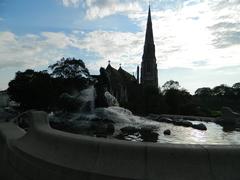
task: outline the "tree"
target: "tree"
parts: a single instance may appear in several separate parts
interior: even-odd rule
[[[9,82],[8,93],[11,99],[19,103],[20,103],[21,106],[23,110],[30,109],[36,109],[47,110],[50,105],[52,102],[52,98],[53,96],[52,91],[54,88],[52,87],[51,78],[49,74],[42,72],[36,72],[30,69],[29,69],[24,72],[20,72],[20,71],[16,73],[15,79]]]
[[[234,93],[232,88],[224,84],[222,84],[213,88],[213,94],[216,96],[226,96],[231,97],[229,96],[234,96]]]
[[[24,72],[17,72],[15,78],[11,81],[9,83],[8,93],[11,99],[19,103],[23,110],[29,109],[33,109],[48,110],[55,107],[59,108],[59,99],[62,94],[66,93],[70,95],[74,93],[79,92],[83,89],[86,88],[94,82],[94,79],[90,75],[88,70],[82,60],[78,60],[69,58],[65,59],[64,58],[54,64],[49,66],[52,71],[51,75],[46,71],[35,72],[34,70],[29,69]]]
[[[233,88],[234,93],[239,99],[240,95],[240,82],[233,84],[232,88]]]
[[[63,58],[59,61],[58,61],[54,64],[49,66],[49,67],[52,71],[51,76],[55,78],[63,78],[67,79],[72,78],[79,78],[77,79],[86,78],[90,78],[90,75],[88,70],[85,66],[84,62],[80,59],[70,58]]]
[[[179,89],[180,87],[179,82],[177,81],[170,80],[166,82],[165,83],[162,87],[164,92],[165,91],[171,89]]]
[[[213,93],[211,89],[212,88],[206,87],[202,87],[204,88],[199,88],[195,91],[195,95],[198,96],[204,96],[208,97],[213,95]]]
[[[233,84],[232,88],[235,89],[240,89],[240,82]]]
[[[165,93],[164,98],[165,96],[165,101],[169,108],[169,113],[173,114],[177,114],[181,113],[179,109],[189,103],[191,99],[191,95],[188,91],[184,89],[179,89],[171,88],[165,91]]]

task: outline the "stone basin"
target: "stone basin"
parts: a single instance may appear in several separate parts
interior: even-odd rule
[[[68,133],[52,129],[49,125],[46,113],[37,111],[31,111],[26,113],[29,117],[30,127],[27,132],[12,123],[0,123],[0,179],[8,180],[44,180],[48,179],[55,180],[131,180],[194,180],[240,180],[240,173],[239,169],[240,165],[240,145],[210,145],[176,144],[161,144],[132,142],[86,136]]]

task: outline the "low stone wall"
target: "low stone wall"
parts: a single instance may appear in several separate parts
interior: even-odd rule
[[[132,142],[90,137],[62,132],[51,128],[48,123],[47,113],[34,111],[36,112],[28,112],[28,116],[31,124],[29,131],[26,133],[14,124],[8,123],[0,123],[0,179],[8,180],[44,180],[48,179],[55,180],[131,180],[193,180],[240,180],[240,146],[222,146],[162,144]]]

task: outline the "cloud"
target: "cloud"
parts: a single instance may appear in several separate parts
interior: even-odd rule
[[[207,60],[200,60],[198,61],[194,61],[192,62],[194,66],[206,66],[207,64]]]
[[[220,0],[218,1],[211,1],[209,5],[211,9],[214,14],[214,22],[213,24],[209,26],[209,28],[212,33],[214,37],[214,39],[212,43],[216,48],[226,48],[230,46],[240,45],[240,40],[239,36],[240,32],[240,21],[239,17],[240,13],[240,1],[238,0],[234,0],[228,1]]]
[[[127,13],[139,11],[141,10],[141,6],[140,6],[139,2],[135,1],[126,1],[114,0],[116,1],[108,0],[97,1],[91,0],[86,0],[87,11],[86,12],[86,18],[90,20],[95,20],[93,19],[101,18],[118,13]]]
[[[190,1],[178,1],[178,4],[175,0],[175,5],[162,8],[155,6],[152,10],[152,17],[156,51],[156,55],[158,62],[158,67],[163,68],[185,67],[195,69],[197,68],[212,69],[219,67],[223,67],[227,64],[236,65],[240,64],[238,61],[240,57],[236,50],[240,48],[240,30],[239,23],[240,1],[235,0],[227,1],[204,1],[192,0]],[[136,22],[141,28],[145,32],[147,12],[140,12],[138,13],[129,14],[129,18]],[[159,5],[165,2],[167,4],[170,2],[166,0],[159,2]],[[206,62],[199,62],[199,59],[204,59]]]
[[[216,1],[201,1],[197,0],[187,1],[177,1],[180,3],[168,5],[169,1],[165,0],[166,1],[156,2],[152,11],[153,28],[156,51],[156,56],[159,68],[173,68],[177,67],[181,68],[202,69],[213,69],[223,67],[227,64],[232,66],[239,65],[240,56],[238,50],[240,47],[238,43],[240,36],[238,32],[238,14],[236,6],[239,1],[230,1],[233,3],[226,3],[222,6]],[[144,11],[136,11],[127,13],[128,17],[140,27],[141,31],[134,33],[113,32],[101,31],[94,31],[85,34],[82,45],[78,47],[88,50],[90,52],[99,54],[103,60],[99,60],[99,64],[104,64],[110,58],[117,66],[118,63],[127,64],[126,68],[132,70],[133,64],[138,65],[141,61],[147,17],[147,9]],[[233,9],[230,14],[224,12],[227,8]],[[225,31],[219,30],[224,28]],[[162,8],[159,7],[161,4]]]
[[[7,68],[11,67],[18,68],[32,68],[44,65],[48,65],[48,63],[54,59],[59,58],[60,52],[55,48],[51,48],[51,44],[45,39],[39,36],[31,34],[29,34],[22,36],[18,36],[11,32],[0,32],[0,58],[1,56],[0,64],[0,68]]]
[[[77,8],[81,3],[82,7],[85,7],[86,9],[86,19],[91,20],[93,20],[101,18],[115,14],[120,13],[128,13],[142,10],[140,3],[142,1],[132,0],[130,1],[128,0],[83,0],[57,0],[59,1],[66,7],[74,7]]]
[[[5,20],[4,19],[4,18],[0,17],[0,22]]]
[[[78,7],[81,1],[82,0],[58,0],[61,1],[64,6],[67,7]]]
[[[136,66],[141,62],[142,50],[143,50],[144,36],[142,32],[137,33],[123,32],[117,32],[111,31],[113,32],[101,31],[92,31],[94,32],[87,33],[85,37],[81,40],[81,44],[78,45],[79,48],[87,50],[90,53],[97,53],[100,57],[98,63],[97,61],[98,67],[103,66],[105,67],[108,60],[111,60],[111,64],[117,68],[120,63],[124,66],[123,67],[130,71],[135,71]]]
[[[57,48],[63,49],[67,47],[68,46],[73,46],[74,42],[73,38],[72,38],[69,36],[68,36],[62,32],[42,32],[41,34],[45,39],[45,43],[54,47]]]
[[[134,33],[122,32],[92,31],[94,32],[84,33],[84,36],[74,33],[67,34],[62,32],[43,32],[38,35],[30,34],[18,36],[11,32],[0,32],[0,55],[1,59],[0,64],[1,68],[11,67],[18,68],[34,68],[40,66],[46,66],[52,62],[61,58],[65,54],[72,54],[68,52],[73,48],[77,49],[79,52],[83,50],[89,55],[96,54],[95,62],[87,62],[90,59],[86,59],[87,66],[92,71],[96,72],[96,70],[102,66],[105,67],[110,59],[113,66],[118,67],[120,63],[125,68],[131,72],[136,70],[136,67],[141,61],[144,40],[144,36],[143,32]]]
[[[236,8],[238,1],[231,0],[232,3],[227,3],[223,6],[215,1],[201,1],[197,0],[185,1],[179,1],[175,5],[166,0],[156,2],[152,9],[152,14],[153,28],[156,50],[156,56],[159,68],[170,68],[211,69],[224,67],[227,63],[230,66],[236,66],[240,64],[239,45],[239,24]],[[13,59],[13,47],[15,47],[17,52],[15,56],[24,57],[20,62],[26,65],[28,64],[23,59],[31,59],[35,56],[34,64],[46,64],[54,55],[58,57],[68,51],[69,48],[74,48],[80,51],[85,50],[87,54],[96,56],[93,63],[88,66],[95,69],[106,65],[109,58],[113,65],[118,66],[121,62],[122,66],[131,72],[135,69],[136,65],[141,63],[147,16],[147,8],[140,10],[142,1],[124,1],[116,0],[117,1],[104,0],[100,1],[94,0],[65,1],[69,6],[74,3],[80,5],[82,2],[86,8],[86,16],[90,19],[101,18],[116,13],[123,12],[127,12],[126,14],[132,22],[137,24],[140,28],[140,32],[126,32],[97,30],[89,32],[80,33],[73,30],[72,33],[56,32],[43,32],[39,35],[17,36],[13,34],[4,35],[6,39],[0,43],[6,42],[5,49],[6,53],[1,49],[2,54],[6,57],[11,60],[4,63],[12,66],[17,63]],[[93,11],[94,7],[100,10]],[[159,11],[160,4],[162,7]],[[1,40],[5,38],[1,36]]]

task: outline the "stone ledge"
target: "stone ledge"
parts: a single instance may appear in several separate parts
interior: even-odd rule
[[[198,145],[176,144],[160,144],[132,142],[90,137],[62,132],[51,128],[48,123],[47,116],[44,112],[39,112],[33,111],[28,113],[31,124],[29,131],[25,133],[15,125],[11,123],[4,123],[0,124],[0,167],[5,173],[0,175],[0,177],[11,179],[35,179],[39,180],[44,179],[64,179],[73,180],[77,179],[116,180],[130,179],[165,180],[186,180],[190,179],[199,180],[222,179],[231,180],[240,179],[240,173],[239,169],[240,165],[240,146],[218,145]]]

